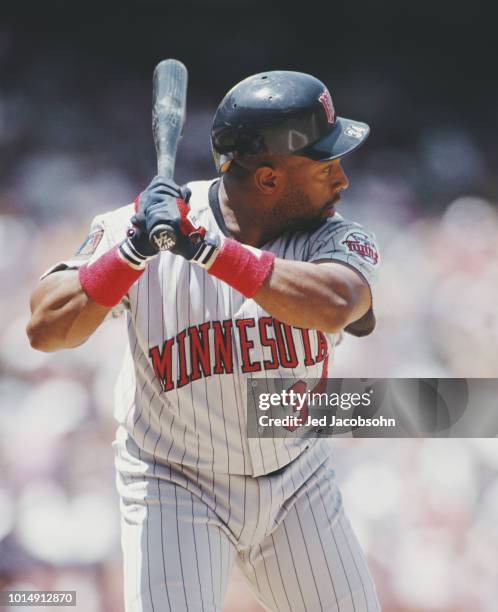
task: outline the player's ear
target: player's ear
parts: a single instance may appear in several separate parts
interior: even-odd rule
[[[273,167],[269,165],[261,165],[254,171],[253,180],[258,190],[265,195],[273,195],[280,187],[282,180],[282,171],[278,168]]]

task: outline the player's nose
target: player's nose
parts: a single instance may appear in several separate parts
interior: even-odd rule
[[[333,186],[335,191],[343,191],[349,187],[349,181],[341,165],[339,160],[335,167],[335,171],[332,175]]]

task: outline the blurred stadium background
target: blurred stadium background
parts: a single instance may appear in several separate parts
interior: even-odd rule
[[[181,58],[190,70],[188,118],[177,167],[177,181],[214,176],[209,144],[210,121],[217,104],[228,87],[249,74],[267,69],[296,69],[313,73],[329,85],[338,113],[369,122],[373,132],[365,147],[343,162],[352,184],[341,203],[341,212],[373,229],[380,241],[384,264],[376,299],[377,333],[366,339],[346,338],[337,351],[336,375],[340,377],[496,377],[498,373],[498,285],[497,80],[493,77],[496,36],[484,2],[456,3],[443,0],[402,3],[316,2],[312,6],[244,1],[131,2],[71,5],[49,0],[41,5],[21,0],[0,10],[0,338],[0,588],[78,590],[78,609],[87,612],[122,612],[118,503],[114,489],[112,391],[125,337],[122,320],[108,322],[87,344],[76,350],[47,355],[29,349],[24,330],[29,315],[28,296],[39,275],[55,262],[73,253],[85,237],[92,215],[127,203],[148,183],[155,169],[150,127],[151,74],[156,61],[166,57]],[[385,612],[492,612],[498,608],[498,446],[495,440],[339,440],[333,441],[338,476],[351,519],[366,550]],[[235,572],[227,597],[225,612],[260,611]]]

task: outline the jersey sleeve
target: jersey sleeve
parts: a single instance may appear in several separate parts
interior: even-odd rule
[[[57,263],[44,272],[41,278],[44,278],[54,272],[68,269],[73,270],[79,269],[82,265],[94,261],[113,246],[118,243],[113,241],[113,236],[105,222],[104,215],[99,215],[92,220],[88,235],[80,246],[72,256]]]
[[[91,223],[88,235],[77,250],[74,255],[57,263],[44,272],[40,280],[55,272],[67,270],[77,270],[83,265],[94,261],[111,248],[123,240],[125,236],[126,223],[123,224],[124,219],[131,217],[131,209],[129,215],[123,214],[122,211],[127,211],[128,207],[124,207],[114,212],[96,216]],[[117,306],[112,309],[112,316],[119,316],[128,305],[128,300],[126,296]]]
[[[344,219],[338,216],[330,219],[311,236],[308,262],[329,261],[339,262],[352,268],[360,274],[368,284],[371,290],[377,284],[380,265],[380,255],[377,241],[374,234],[368,231],[359,224]],[[363,336],[372,332],[376,323],[373,307],[361,318],[344,329],[355,336]]]

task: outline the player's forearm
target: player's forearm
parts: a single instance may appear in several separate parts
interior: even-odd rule
[[[79,345],[86,341],[104,319],[109,309],[94,302],[82,290],[77,271],[65,271],[53,273],[39,283],[31,297],[31,318],[26,329],[32,348],[46,352],[51,352],[65,348],[71,348]]]
[[[304,262],[288,261],[276,258],[271,276],[255,295],[254,300],[270,314],[281,321],[290,325],[332,333],[339,331],[348,324],[354,305],[354,293],[346,281],[323,266]]]

